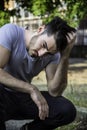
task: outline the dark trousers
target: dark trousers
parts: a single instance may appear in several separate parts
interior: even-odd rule
[[[46,99],[48,103],[49,107],[49,117],[44,120],[40,120],[38,116],[38,109],[37,107],[30,97],[29,94],[25,94],[25,93],[9,91],[0,86],[0,124],[2,124],[6,121],[12,119],[18,120],[29,119],[33,119],[33,120],[29,125],[29,130],[52,130],[60,126],[65,125],[72,122],[75,118],[76,114],[76,110],[73,104],[67,99],[62,96],[58,97],[53,97],[48,94],[49,93],[45,91],[41,92],[42,94]],[[0,130],[2,130],[1,127]]]

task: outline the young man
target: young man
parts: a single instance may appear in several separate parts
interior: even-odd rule
[[[0,130],[5,130],[5,121],[12,119],[22,120],[23,119],[33,119],[33,121],[27,125],[29,130],[52,130],[60,126],[67,124],[71,122],[75,119],[76,114],[76,110],[73,104],[68,100],[62,96],[62,94],[67,84],[67,75],[68,63],[69,55],[74,43],[75,37],[75,29],[69,26],[65,21],[58,17],[55,17],[52,21],[47,24],[46,26],[39,28],[37,32],[32,32],[34,31],[24,29],[13,24],[7,24],[0,28]],[[37,87],[32,84],[31,83],[33,77],[43,70],[44,69],[45,69],[47,81],[48,91],[44,91],[40,92]],[[26,126],[25,126],[21,129],[23,130]]]

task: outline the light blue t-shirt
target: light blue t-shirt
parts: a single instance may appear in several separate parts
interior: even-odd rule
[[[51,55],[49,54],[40,58],[32,58],[28,53],[26,49],[26,47],[24,37],[24,33],[25,29],[13,24],[8,24],[4,25],[4,26],[0,28],[0,45],[8,49],[11,53],[10,59],[8,63],[5,67],[4,69],[13,76],[17,78],[27,82],[31,82],[32,78],[35,76],[45,68],[49,63],[54,62],[52,63],[57,63],[59,62],[60,54],[58,53],[54,55]]]

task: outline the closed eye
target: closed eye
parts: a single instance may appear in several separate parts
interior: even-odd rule
[[[46,48],[46,46],[43,42],[43,48]]]
[[[46,48],[48,51],[48,47],[46,41],[44,39],[43,48]]]

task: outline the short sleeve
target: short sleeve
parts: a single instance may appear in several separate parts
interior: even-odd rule
[[[12,49],[12,44],[16,42],[17,38],[17,32],[16,25],[12,24],[7,24],[3,26],[0,28],[0,45],[6,48],[11,51]]]

